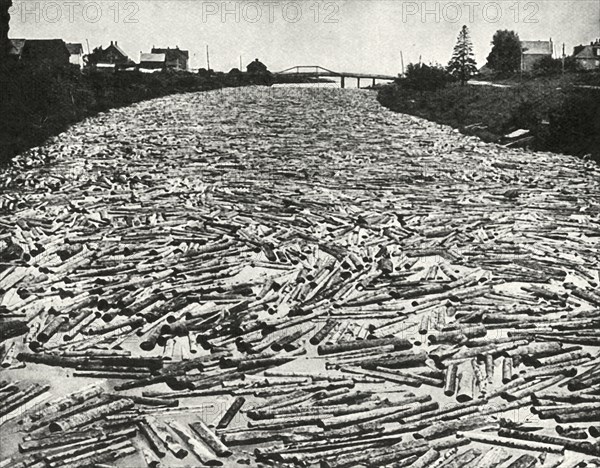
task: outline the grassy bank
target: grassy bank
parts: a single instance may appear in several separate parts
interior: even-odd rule
[[[25,66],[20,63],[0,69],[0,86],[2,90],[0,97],[0,165],[5,165],[16,155],[30,148],[43,144],[45,140],[66,130],[68,126],[94,114],[141,101],[176,93],[181,93],[257,84],[271,84],[273,77],[258,77],[240,73],[216,73],[203,75],[183,72],[166,72],[151,74],[136,72],[123,72],[81,71],[76,67],[70,66],[62,68],[43,66]],[[288,77],[286,81],[294,81]]]
[[[488,142],[503,142],[503,136],[517,129],[530,129],[533,140],[528,143],[532,149],[565,153],[581,156],[590,155],[600,163],[600,90],[577,88],[572,78],[537,78],[514,83],[508,88],[452,84],[438,91],[420,93],[406,88],[401,82],[386,86],[379,91],[378,98],[381,104],[395,111],[414,115],[451,126],[467,134],[476,135]]]

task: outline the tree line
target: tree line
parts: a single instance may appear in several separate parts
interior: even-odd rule
[[[460,82],[462,86],[479,73],[476,65],[470,33],[468,28],[465,24],[460,31],[450,60],[447,66],[419,64],[410,64],[407,68],[406,76],[400,82],[408,88],[423,92],[439,89],[452,82]],[[499,30],[493,35],[491,51],[487,57],[486,65],[495,76],[510,77],[521,70],[522,50],[521,41],[516,31]],[[563,70],[568,71],[577,71],[577,64],[573,57],[566,58],[565,61],[548,56],[540,59],[534,66],[534,73],[544,75],[559,73]]]

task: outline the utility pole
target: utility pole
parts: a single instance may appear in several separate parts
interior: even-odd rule
[[[206,49],[207,65],[207,71],[210,71],[210,64],[209,51],[209,47],[210,46],[206,45]]]
[[[242,59],[242,55],[240,55],[239,58],[239,70],[242,71],[244,70],[242,70],[243,66],[242,63],[243,63]]]
[[[402,76],[404,76],[405,72],[404,61],[403,57],[403,53],[404,52],[400,51],[401,64],[402,72]]]
[[[529,49],[527,49],[522,47],[522,45],[521,45],[520,64],[520,80],[521,82],[523,78],[524,64],[524,52]]]

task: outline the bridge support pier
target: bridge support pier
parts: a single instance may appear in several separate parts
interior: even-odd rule
[[[372,85],[374,88],[376,84],[376,80],[374,77],[372,81]]]
[[[357,88],[361,89],[360,88],[360,77],[357,77]]]
[[[341,78],[341,89],[345,89],[345,78],[343,75]]]

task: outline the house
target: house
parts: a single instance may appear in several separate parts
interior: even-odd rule
[[[10,39],[11,47],[8,54],[18,60],[30,63],[39,63],[55,65],[65,65],[69,64],[70,53],[64,41],[57,39],[44,40],[22,39]]]
[[[152,54],[164,54],[166,58],[165,59],[165,65],[166,69],[188,71],[189,53],[187,50],[181,50],[177,45],[175,49],[169,48],[157,48],[153,47],[151,51]]]
[[[95,48],[91,54],[85,56],[86,65],[99,68],[108,68],[113,69],[119,67],[129,66],[132,62],[125,52],[119,47],[117,42],[111,41],[110,45],[105,50],[101,47]]]
[[[521,48],[522,52],[521,61],[521,70],[526,72],[533,71],[535,65],[542,57],[552,57],[553,53],[553,44],[552,39],[548,41],[521,41]]]
[[[589,43],[591,44],[585,46],[581,45],[575,47],[573,55],[578,65],[581,69],[588,70],[600,69],[600,39],[598,39],[594,42]]]
[[[66,46],[69,51],[70,55],[70,63],[79,66],[80,68],[83,67],[83,57],[84,53],[83,49],[82,44],[78,43],[67,43]]]
[[[247,72],[248,73],[252,75],[260,75],[267,74],[268,72],[267,66],[265,66],[258,58],[246,66]]]
[[[140,53],[140,60],[139,67],[140,69],[157,71],[164,70],[166,66],[166,54],[162,53]]]

